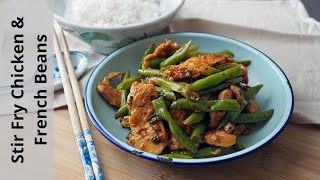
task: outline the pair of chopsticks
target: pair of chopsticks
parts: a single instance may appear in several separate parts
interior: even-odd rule
[[[69,112],[78,147],[86,180],[100,180],[104,179],[103,175],[101,171],[100,164],[97,155],[89,126],[85,109],[80,90],[78,81],[72,63],[70,55],[69,50],[63,30],[61,28],[62,44],[63,52],[65,60],[63,58],[61,50],[62,50],[57,37],[56,31],[54,29],[54,48],[56,55],[59,69],[67,102]]]

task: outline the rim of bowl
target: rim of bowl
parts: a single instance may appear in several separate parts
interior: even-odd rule
[[[98,131],[106,138],[112,143],[121,149],[137,156],[150,160],[158,162],[183,165],[202,165],[219,163],[241,158],[254,152],[262,148],[270,143],[277,137],[278,137],[285,128],[288,123],[291,116],[293,112],[294,106],[294,96],[292,87],[288,78],[284,72],[277,63],[263,52],[248,44],[230,37],[225,36],[211,33],[193,32],[173,32],[175,33],[162,34],[153,36],[133,42],[115,51],[108,56],[103,59],[95,68],[90,75],[86,84],[85,93],[84,100],[85,98],[85,106],[89,116],[92,122]],[[282,124],[282,126],[276,128],[267,136],[257,143],[243,150],[222,156],[214,157],[210,158],[196,159],[189,159],[167,158],[160,155],[157,155],[142,151],[120,141],[109,132],[104,130],[94,116],[89,106],[88,101],[88,93],[89,83],[93,75],[101,64],[106,63],[112,55],[118,52],[118,51],[122,51],[126,48],[149,38],[155,38],[168,35],[175,35],[173,34],[190,35],[196,35],[213,36],[245,46],[253,50],[258,52],[264,56],[269,60],[269,63],[273,64],[277,68],[279,68],[274,70],[281,74],[285,79],[288,85],[289,90],[291,97],[291,105],[289,114],[282,119],[286,119]]]
[[[106,30],[113,30],[132,29],[136,29],[134,28],[149,26],[158,23],[158,21],[163,21],[163,20],[175,15],[182,7],[185,1],[186,0],[178,0],[180,1],[177,6],[172,9],[168,12],[161,16],[157,18],[155,18],[145,21],[142,22],[125,25],[109,26],[97,26],[81,24],[73,22],[64,18],[56,13],[54,13],[54,18],[58,19],[57,20],[66,24],[70,24],[70,25],[78,27],[87,29]]]

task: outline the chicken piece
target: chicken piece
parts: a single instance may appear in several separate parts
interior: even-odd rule
[[[171,40],[167,40],[166,43],[163,43],[158,46],[153,53],[146,56],[145,56],[144,60],[147,61],[149,61],[155,58],[160,57],[166,57],[171,55],[177,50],[180,48],[178,44],[176,43],[172,43],[172,41]]]
[[[255,102],[257,101],[251,100],[246,106],[244,109],[246,112],[250,113],[254,113],[259,111],[259,108],[257,103]]]
[[[221,120],[226,113],[226,111],[213,111],[215,112],[210,112],[209,115],[210,115],[210,119],[209,128],[212,129],[217,128]]]
[[[247,128],[245,124],[241,124],[237,125],[233,132],[234,135],[237,136],[238,136],[243,133],[246,128]]]
[[[226,113],[226,111],[214,111],[216,112],[211,112],[209,113],[210,117],[210,121],[209,126],[210,129],[214,129],[214,128],[218,127],[219,124],[221,120]],[[228,89],[224,89],[226,90],[221,91],[218,96],[218,99],[222,100],[223,99],[231,99],[233,96],[232,91]]]
[[[216,131],[210,131],[205,133],[205,142],[211,145],[223,147],[229,147],[235,144],[236,142],[236,136],[232,134],[230,134],[223,130],[218,130]]]
[[[218,99],[222,100],[225,99],[232,99],[233,95],[232,91],[228,89],[224,89],[226,90],[221,91],[218,96]]]
[[[247,66],[245,66],[242,64],[240,64],[241,70],[242,70],[242,74],[243,82],[246,84],[248,84],[249,80],[248,75],[248,71],[246,67]]]
[[[230,89],[236,97],[237,101],[241,104],[246,105],[247,103],[247,102],[244,97],[241,90],[236,86],[235,85],[231,85],[230,88]]]
[[[151,124],[146,121],[147,117],[153,114],[155,111],[151,102],[152,100],[156,99],[158,95],[156,90],[153,84],[145,84],[134,82],[131,87],[130,92],[128,96],[128,108],[131,114],[129,121],[131,132],[128,136],[127,143],[133,146],[138,149],[154,154],[160,154],[168,144],[168,136],[162,121],[156,122]]]
[[[184,121],[188,116],[187,112],[185,110],[181,109],[170,108],[172,109],[169,110],[172,117],[177,123],[186,133],[186,134],[191,135],[192,131],[192,126],[190,125],[186,125],[183,123]]]
[[[100,82],[98,83],[97,88],[98,92],[112,105],[119,107],[120,107],[121,99],[120,95],[120,91],[111,87],[110,85],[110,81],[114,78],[121,74],[121,72],[112,72],[105,76],[104,79]]]
[[[129,122],[130,116],[123,116],[125,117],[121,118],[120,123],[121,124],[123,128],[127,128],[130,129],[130,125]]]
[[[235,60],[225,55],[213,55],[207,54],[205,55],[195,56],[178,65],[175,65],[169,68],[164,71],[164,77],[168,78],[169,79],[176,80],[184,78],[196,78],[201,76],[200,71],[199,73],[199,68],[203,66],[213,66],[219,63],[231,63]]]
[[[178,140],[175,136],[171,135],[169,146],[169,149],[173,151],[180,150],[184,150],[185,148]],[[196,148],[198,148],[200,144],[199,143],[195,143],[197,144],[194,144]]]
[[[181,150],[185,149],[183,145],[177,140],[175,136],[172,135],[170,141],[169,145],[169,149],[173,151],[180,150]]]

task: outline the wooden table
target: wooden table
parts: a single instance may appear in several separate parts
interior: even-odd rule
[[[106,179],[116,180],[121,179],[127,180],[132,179],[147,180],[151,179],[156,180],[163,180],[172,179],[176,180],[183,179],[223,179],[288,179],[320,179],[320,127],[313,125],[296,125],[290,123],[279,137],[267,146],[256,152],[240,159],[235,160],[213,165],[199,166],[188,166],[174,165],[159,163],[140,158],[126,152],[116,147],[101,135],[90,123],[97,150],[105,178]],[[67,108],[60,108],[55,111],[54,116],[55,119],[54,142],[55,179],[75,179],[79,180],[84,179],[83,171],[81,165],[68,113]]]

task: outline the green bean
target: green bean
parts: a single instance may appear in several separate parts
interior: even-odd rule
[[[235,150],[240,151],[246,148],[245,147],[242,143],[241,143],[237,141],[233,146],[232,146]]]
[[[223,50],[219,52],[214,53],[212,54],[219,55],[226,55],[230,57],[230,58],[234,58],[234,53],[231,51],[227,49],[225,50]]]
[[[192,157],[195,158],[199,159],[202,158],[207,158],[214,157],[220,155],[221,151],[222,152],[221,148],[206,147],[201,149],[195,153],[194,153],[187,151],[175,151],[171,153],[178,154],[187,155]]]
[[[203,90],[199,92],[197,92],[201,95],[208,93],[210,93],[210,94],[218,92],[227,88],[231,86],[232,85],[237,84],[242,81],[243,81],[243,78],[242,77],[238,77],[238,78],[228,80],[219,84],[216,86],[212,88]]]
[[[179,93],[183,96],[191,100],[197,100],[199,99],[199,95],[196,93],[190,90],[185,86],[181,84],[171,81],[165,78],[159,77],[151,77],[150,79],[149,77],[149,82],[153,84],[167,88],[172,91]]]
[[[158,76],[158,77],[163,75],[162,74],[160,71],[161,70],[153,69],[140,69],[138,70],[139,74],[140,74],[147,77]]]
[[[140,62],[140,63],[138,67],[138,69],[142,69],[143,65],[145,64],[147,66],[151,65],[147,63],[144,61],[145,56],[146,56],[153,53],[155,51],[156,47],[155,43],[152,43],[145,52],[143,57],[141,61]]]
[[[188,51],[189,48],[191,44],[191,41],[190,41],[182,47],[181,46],[180,50],[176,50],[178,51],[176,52],[171,56],[164,61],[160,64],[161,66],[162,67],[170,65],[173,65],[179,63],[182,59],[183,61],[183,59]]]
[[[122,106],[121,106],[117,111],[114,116],[115,118],[116,119],[117,119],[124,116],[128,115],[129,109],[128,110],[128,105],[126,104]]]
[[[128,79],[124,81],[119,84],[118,83],[117,89],[120,90],[129,90],[132,84],[136,81],[138,81],[144,77],[141,76],[135,76],[137,77],[128,78]]]
[[[191,51],[187,52],[186,56],[184,57],[190,58],[194,56],[202,55],[206,54],[217,55],[226,55],[230,57],[231,58],[235,57],[234,56],[233,52],[230,52],[232,51],[225,49],[227,50],[218,51],[220,52],[210,53],[201,52]]]
[[[238,111],[240,107],[240,106],[237,100],[232,99],[216,100],[205,100],[193,101],[183,98],[181,98],[171,104],[171,108],[175,108],[182,109],[198,111],[206,112],[210,112],[222,110],[231,111]]]
[[[188,48],[188,52],[197,51],[200,47],[201,46],[195,45],[190,45],[189,50]]]
[[[228,121],[234,122],[234,121],[244,108],[246,105],[241,104],[240,107],[240,109],[236,112],[227,112],[225,116],[222,119],[218,127],[218,129],[222,128]],[[263,86],[262,84],[258,85],[253,87],[251,87],[246,91],[244,93],[244,97],[247,102],[249,102],[256,96]]]
[[[263,111],[264,112],[248,113],[241,114],[233,121],[236,123],[255,123],[263,121],[270,119],[273,115],[274,111],[274,109],[269,109],[271,110]]]
[[[231,68],[236,66],[240,66],[238,64],[234,63],[223,63],[225,64],[221,64],[215,67],[215,68],[220,70],[223,71]]]
[[[174,65],[170,65],[168,66],[160,67],[160,71],[163,72],[167,69],[173,66]]]
[[[172,158],[187,159],[192,159],[194,158],[188,155],[180,154],[171,153],[173,154],[164,154],[161,156],[169,157],[167,158]]]
[[[194,127],[192,131],[191,138],[191,139],[194,143],[198,143],[202,142],[203,136],[204,133],[207,126],[207,121],[202,121],[198,123],[197,123]]]
[[[214,74],[213,74],[202,79],[196,81],[190,85],[190,89],[194,91],[198,91],[206,89],[211,88],[224,81],[228,79],[237,78],[235,77],[241,76],[242,72],[240,66],[237,66],[233,67],[224,71]]]
[[[203,66],[199,68],[199,71],[201,75],[205,75],[206,76],[216,73],[221,72],[221,70],[208,66]]]
[[[127,100],[128,90],[120,90],[121,102],[121,107],[127,104]],[[130,78],[130,70],[129,70],[124,74],[122,82],[123,81],[124,81]]]
[[[185,119],[183,123],[187,125],[189,125],[197,123],[203,120],[205,116],[206,113],[204,112],[196,112],[192,113],[187,119]]]
[[[195,147],[193,143],[190,139],[183,131],[178,124],[174,121],[169,112],[164,101],[163,97],[161,97],[157,99],[152,101],[153,106],[158,116],[162,119],[168,122],[169,128],[172,135],[176,137],[179,142],[188,150],[194,153],[197,152],[197,148]]]
[[[251,64],[251,60],[243,60],[242,61],[238,61],[235,63],[239,64],[242,64],[246,66],[250,65]]]
[[[156,89],[158,93],[159,94],[164,97],[164,99],[170,100],[171,101],[175,101],[176,99],[176,97],[173,91],[169,90],[168,88],[155,86]]]

